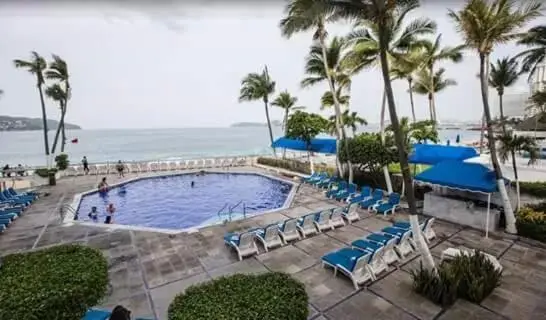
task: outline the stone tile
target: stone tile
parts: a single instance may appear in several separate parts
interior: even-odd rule
[[[393,224],[390,222],[373,216],[369,218],[362,219],[354,223],[353,224],[353,225],[366,230],[373,233],[374,232],[378,232],[382,229],[388,226],[390,226]]]
[[[474,249],[479,249],[483,251],[491,254],[498,257],[502,253],[514,242],[510,240],[505,240],[497,237],[493,235],[490,235],[489,238],[485,238],[483,232],[472,229],[465,229],[456,234],[449,239],[449,241],[458,245],[463,246]]]
[[[351,225],[347,225],[336,229],[332,231],[328,231],[326,234],[335,239],[340,241],[344,243],[348,246],[355,240],[365,237],[371,233]]]
[[[520,243],[515,243],[502,257],[502,258],[522,265],[526,265],[541,268],[546,271],[546,250],[544,249],[531,247],[528,245]]]
[[[219,268],[209,271],[209,275],[213,278],[217,278],[223,276],[227,276],[240,273],[245,274],[259,274],[268,272],[269,270],[266,268],[259,262],[254,258],[247,258],[247,259]]]
[[[499,259],[504,268],[501,286],[495,289],[481,304],[487,308],[510,319],[542,319],[546,313],[546,288],[544,285],[546,282],[546,271],[541,268],[534,268],[509,261],[505,259]]]
[[[471,250],[471,248],[455,243],[449,241],[451,240],[448,240],[441,242],[435,246],[430,248],[431,254],[435,257],[440,258],[443,251],[449,248],[455,248],[465,250]]]
[[[109,278],[111,287],[111,291],[108,297],[109,302],[143,293],[145,292],[144,282],[139,264],[136,260],[125,262],[113,261],[116,263],[112,265],[112,259],[109,268]]]
[[[372,284],[368,289],[371,291],[386,299],[400,308],[420,319],[433,319],[441,310],[441,308],[422,296],[415,293],[412,288],[412,283],[411,276],[406,272],[399,270],[397,270],[384,278]]]
[[[311,203],[317,202],[317,199],[314,197],[302,195],[303,196],[298,197],[297,200],[300,203],[305,205],[306,206]]]
[[[188,253],[189,254],[172,254],[156,258],[157,259],[144,261],[142,262],[143,268],[149,287],[153,288],[163,284],[185,278],[204,272],[204,270],[200,264],[198,259],[192,254]]]
[[[255,257],[266,266],[270,270],[292,274],[308,268],[317,263],[316,259],[297,248],[290,245],[269,252]]]
[[[326,201],[319,201],[315,200],[312,202],[305,203],[305,207],[309,208],[312,211],[319,211],[334,208],[340,206],[339,203],[333,203]]]
[[[325,313],[329,320],[360,320],[364,319],[383,320],[414,320],[415,318],[405,312],[389,302],[382,298],[377,296],[371,292],[367,291],[362,291],[339,304]]]
[[[175,297],[177,295],[181,293],[185,292],[185,290],[191,286],[199,284],[210,280],[210,277],[204,273],[202,273],[186,279],[174,282],[151,290],[150,292],[153,303],[157,314],[159,319],[167,319],[167,310],[169,305]]]
[[[412,270],[416,270],[420,267],[421,257],[419,256],[417,257],[415,257],[410,261],[404,264],[400,267],[400,269],[407,272],[411,272]],[[438,265],[440,262],[440,258],[433,255],[433,259],[436,265]]]
[[[207,250],[204,254],[197,256],[201,264],[207,271],[231,264],[239,260],[238,259],[231,249],[226,246],[220,243],[217,247]]]
[[[314,319],[320,319],[320,317],[318,318],[316,317],[320,314],[319,313],[312,305],[308,305],[309,315],[308,313],[308,318],[309,320]]]
[[[334,251],[346,246],[347,245],[324,234],[320,234],[294,243],[294,246],[302,250],[310,255],[315,258],[320,259],[324,255],[329,252]]]
[[[98,308],[109,310],[111,310],[118,305],[122,305],[126,308],[131,311],[132,320],[138,317],[152,319],[156,318],[150,306],[148,297],[145,293],[142,293],[137,295],[123,299],[113,300],[109,300],[101,304]]]
[[[304,215],[309,213],[313,211],[312,210],[308,208],[301,206],[297,206],[281,211],[280,213],[284,214],[285,216],[293,218],[297,218]]]
[[[103,250],[107,250],[119,246],[124,245],[128,245],[132,243],[130,231],[122,230],[117,231],[111,231],[107,233],[88,239],[88,245],[95,248]]]
[[[334,278],[332,269],[327,268],[323,268],[320,264],[294,275],[294,277],[305,285],[307,293],[309,297],[309,302],[320,311],[323,311],[337,303],[348,296],[355,291],[352,282],[341,274]]]
[[[82,240],[86,237],[88,232],[88,228],[83,226],[79,226],[75,226],[69,227],[60,226],[56,227],[48,227],[43,234],[40,239],[37,245],[39,247],[46,246],[54,244],[69,243],[80,240]]]
[[[441,320],[458,320],[462,319],[469,320],[500,320],[505,318],[494,313],[480,306],[462,299],[458,299],[453,306],[452,306],[443,314],[436,319]]]

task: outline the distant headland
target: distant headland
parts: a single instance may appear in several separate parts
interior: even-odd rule
[[[43,130],[43,123],[41,118],[14,117],[6,116],[0,116],[0,131],[22,131]],[[58,127],[59,122],[55,120],[47,119],[48,129],[54,130]],[[82,128],[80,126],[68,123],[65,122],[65,128],[69,130],[79,130]]]
[[[238,122],[230,125],[230,127],[234,128],[237,127],[266,127],[267,125],[267,123],[255,122]],[[278,120],[274,120],[272,121],[271,122],[272,126],[278,127],[282,126],[282,122]]]

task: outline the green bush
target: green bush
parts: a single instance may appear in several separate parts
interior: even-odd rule
[[[518,212],[516,216],[516,226],[518,231],[518,235],[536,240],[543,242],[546,242],[546,203],[543,203],[538,204],[534,205],[530,205],[522,207]]]
[[[63,153],[64,154],[60,154],[55,157],[56,167],[60,170],[65,170],[68,168],[69,164],[68,155]]]
[[[238,274],[228,277],[224,277],[202,284],[188,288],[185,293],[175,297],[168,309],[168,320],[204,320],[227,319],[262,320],[306,320],[308,316],[308,298],[303,284],[283,273],[267,273],[259,275],[248,275]]]
[[[273,167],[284,169],[295,172],[300,173],[307,174],[311,174],[309,164],[301,161],[289,159],[278,159],[263,157],[257,158],[257,163],[260,164]],[[331,174],[335,174],[335,168],[332,168],[325,165],[317,164],[316,163],[315,168],[316,171],[325,171]]]
[[[108,266],[105,258],[99,250],[79,245],[63,245],[33,252],[14,254],[4,257],[3,263],[0,267],[0,319],[34,320],[39,319],[72,320],[81,319],[87,309],[99,303],[107,291],[108,279]]]
[[[542,198],[546,197],[546,182],[520,182],[520,192],[526,194],[541,198]]]
[[[441,263],[437,268],[437,274],[432,271],[423,269],[422,264],[419,269],[412,271],[413,287],[416,292],[428,298],[433,302],[442,306],[448,306],[453,304],[459,297],[475,303],[479,303],[485,299],[495,288],[499,286],[502,276],[502,271],[496,270],[493,264],[484,255],[478,251],[470,255],[459,255],[450,261]]]
[[[56,174],[58,170],[55,168],[47,169],[49,168],[39,168],[34,171],[35,174],[43,178],[48,178],[50,174]]]

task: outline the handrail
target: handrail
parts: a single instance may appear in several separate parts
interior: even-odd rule
[[[60,207],[59,212],[61,220],[62,223],[64,221],[66,216],[66,212],[70,212],[74,214],[74,216],[77,216],[77,210],[74,208],[69,204],[65,204]]]
[[[240,200],[237,204],[229,208],[229,212],[231,213],[233,212],[233,208],[234,209],[243,203],[243,200]]]
[[[225,203],[225,205],[218,211],[217,215],[220,217],[222,212],[229,204],[230,203]]]

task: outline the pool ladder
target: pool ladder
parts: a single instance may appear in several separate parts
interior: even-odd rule
[[[232,217],[234,213],[234,209],[242,205],[243,212],[243,217],[246,218],[246,207],[245,203],[241,200],[236,204],[235,205],[230,207],[228,202],[218,211],[218,216],[219,218],[226,217],[228,221],[232,221]],[[225,211],[223,211],[227,208],[229,210]]]

